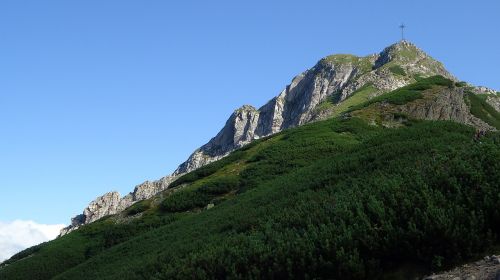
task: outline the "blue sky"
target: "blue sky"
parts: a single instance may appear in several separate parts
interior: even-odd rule
[[[381,51],[384,47],[399,40],[398,25],[403,21],[407,26],[407,38],[439,60],[459,78],[477,84],[499,89],[500,41],[500,1],[483,1],[380,1],[184,1],[36,1],[2,0],[0,7],[0,221],[31,220],[45,224],[68,223],[71,216],[79,213],[93,198],[110,190],[117,190],[124,194],[132,190],[134,186],[148,179],[156,179],[170,173],[195,149],[216,134],[232,111],[243,104],[260,106],[275,95],[297,74],[314,65],[321,57],[335,53],[369,54]]]

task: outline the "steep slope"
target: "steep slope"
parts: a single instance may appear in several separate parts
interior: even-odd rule
[[[482,131],[500,129],[500,114],[485,102],[484,99],[471,92],[473,88],[460,84],[439,76],[435,76],[426,79],[422,79],[415,83],[392,92],[387,93],[351,108],[348,115],[360,117],[365,119],[372,123],[389,127],[401,125],[401,123],[409,119],[442,120],[449,120],[470,125]],[[482,115],[476,111],[483,112],[480,110],[484,110],[487,115]]]
[[[334,55],[323,58],[312,68],[295,77],[290,84],[281,93],[259,109],[246,105],[236,110],[230,117],[221,131],[206,144],[198,149],[170,175],[153,182],[147,181],[139,185],[129,194],[121,198],[117,192],[108,193],[91,202],[82,215],[73,218],[70,226],[62,231],[63,234],[110,214],[118,213],[138,201],[149,198],[159,192],[168,188],[170,183],[180,176],[226,156],[232,151],[260,138],[272,135],[285,129],[302,125],[314,121],[338,115],[355,105],[388,91],[396,89],[414,82],[419,78],[439,75],[454,80],[455,78],[438,62],[411,43],[405,40],[384,49],[381,53],[364,57],[349,55]]]
[[[99,220],[55,240],[22,252],[0,266],[0,279],[212,279],[237,278],[262,279],[266,278],[365,279],[379,279],[399,275],[406,279],[473,258],[499,244],[500,220],[498,193],[500,185],[500,133],[490,132],[480,139],[474,140],[475,128],[458,123],[409,120],[397,128],[387,128],[371,125],[362,119],[341,117],[294,128],[251,143],[222,159],[180,177],[166,190],[150,199],[137,203],[120,214]]]
[[[258,110],[250,106],[246,105],[235,111],[219,134],[206,144],[192,154],[190,158],[177,169],[173,174],[182,174],[193,170],[207,163],[217,159],[231,151],[256,139],[276,133],[284,129],[302,125],[318,118],[317,106],[328,99],[335,104],[341,103],[350,96],[365,85],[371,85],[374,89],[374,94],[390,91],[414,82],[416,77],[426,77],[438,75],[451,79],[455,79],[442,65],[411,43],[405,40],[384,49],[380,54],[363,57],[358,57],[351,55],[333,55],[320,60],[314,67],[295,77],[292,81],[280,94]],[[403,72],[394,71],[395,67]]]

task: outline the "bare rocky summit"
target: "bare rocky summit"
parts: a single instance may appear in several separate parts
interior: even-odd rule
[[[90,223],[108,215],[116,214],[138,201],[147,199],[164,190],[178,177],[226,156],[231,152],[257,139],[277,133],[285,129],[298,126],[341,113],[343,102],[357,92],[368,86],[373,89],[370,98],[415,82],[417,78],[440,75],[455,81],[455,77],[448,72],[441,63],[437,61],[408,41],[401,41],[384,49],[381,53],[362,57],[350,55],[334,55],[323,58],[315,66],[293,78],[290,84],[275,97],[258,109],[246,104],[233,112],[220,132],[207,143],[193,152],[190,157],[171,174],[155,181],[147,181],[135,187],[134,191],[122,197],[116,192],[107,193],[91,202],[80,215],[73,218],[71,225],[61,231],[62,235],[84,224]],[[415,107],[405,108],[412,116],[428,119],[451,119],[484,128],[490,128],[471,117],[460,115],[459,111],[467,105],[452,95],[448,95],[438,102],[444,106],[436,106],[425,110]],[[500,100],[495,93],[488,102],[498,110]],[[443,108],[450,104],[456,104],[448,109]],[[477,91],[488,90],[479,87]]]

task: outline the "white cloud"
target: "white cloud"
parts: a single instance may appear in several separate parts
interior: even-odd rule
[[[5,223],[0,221],[0,262],[1,262],[22,250],[40,243],[54,239],[59,233],[60,229],[66,225],[60,224],[53,225],[39,224],[32,221],[16,220],[11,222]]]

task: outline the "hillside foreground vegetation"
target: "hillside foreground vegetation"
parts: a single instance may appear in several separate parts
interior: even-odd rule
[[[475,128],[448,121],[407,120],[400,128],[387,128],[371,125],[361,118],[341,116],[288,130],[254,142],[220,160],[180,177],[168,190],[153,198],[134,205],[121,214],[104,218],[58,239],[27,249],[0,265],[0,279],[263,279],[319,279],[406,279],[449,267],[499,249],[500,232],[500,133],[490,131],[480,139],[474,138]],[[397,104],[416,99],[421,88],[415,85],[384,95],[352,109],[359,110],[374,102],[388,101]],[[437,79],[436,86],[454,86]]]

